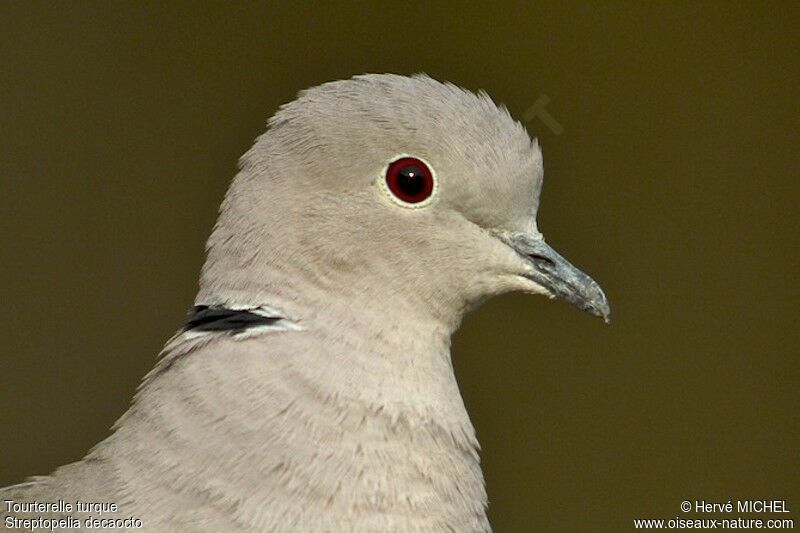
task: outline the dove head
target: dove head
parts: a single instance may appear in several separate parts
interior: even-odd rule
[[[483,93],[475,94],[425,76],[366,75],[322,85],[302,92],[296,100],[282,107],[270,121],[268,130],[240,160],[241,170],[230,186],[208,246],[208,258],[203,270],[197,304],[277,306],[302,318],[310,309],[338,311],[355,306],[373,312],[417,312],[457,325],[466,310],[487,297],[514,290],[564,298],[591,313],[608,318],[608,304],[598,285],[547,246],[535,223],[543,172],[541,150],[521,125]]]

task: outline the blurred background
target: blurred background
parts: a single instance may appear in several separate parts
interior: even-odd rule
[[[81,458],[125,410],[136,387],[193,301],[206,238],[236,164],[276,108],[306,87],[364,72],[427,73],[474,90],[484,89],[511,110],[542,143],[546,172],[539,222],[550,243],[604,286],[613,306],[613,322],[609,328],[562,302],[512,295],[496,299],[468,316],[454,340],[453,357],[461,388],[483,447],[482,459],[490,497],[490,517],[496,532],[630,530],[634,518],[698,517],[679,512],[681,500],[787,499],[797,524],[800,507],[800,361],[798,213],[800,202],[800,118],[797,101],[800,76],[800,4],[793,2],[708,2],[364,3],[83,2],[0,2],[0,294],[0,486]]]

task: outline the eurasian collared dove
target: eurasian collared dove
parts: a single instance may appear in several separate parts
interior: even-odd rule
[[[475,434],[456,384],[450,356],[450,338],[466,311],[488,297],[513,290],[562,298],[607,320],[609,305],[599,286],[546,245],[535,223],[543,172],[540,148],[519,123],[483,93],[475,94],[425,76],[365,75],[308,89],[274,115],[267,130],[241,160],[209,240],[197,298],[186,324],[167,344],[157,365],[144,379],[129,410],[114,425],[112,434],[80,461],[57,469],[53,474],[0,490],[4,527],[31,526],[17,520],[61,516],[78,520],[86,530],[85,518],[122,520],[94,524],[158,532],[292,531],[488,531],[487,502]],[[76,507],[78,502],[116,504],[116,510]],[[53,506],[25,506],[33,501]]]

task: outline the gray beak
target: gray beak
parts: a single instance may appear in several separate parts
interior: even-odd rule
[[[610,308],[606,296],[600,287],[594,280],[571,264],[548,245],[544,241],[541,237],[534,238],[525,234],[518,233],[504,236],[503,240],[527,260],[531,268],[525,276],[548,290],[556,297],[566,300],[589,314],[603,318],[606,323],[610,323]]]

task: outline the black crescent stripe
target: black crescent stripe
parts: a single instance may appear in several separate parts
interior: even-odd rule
[[[215,332],[228,332],[234,334],[242,333],[248,329],[260,326],[272,325],[280,321],[283,317],[273,317],[265,316],[246,309],[236,310],[218,306],[195,306],[189,313],[184,331]]]

